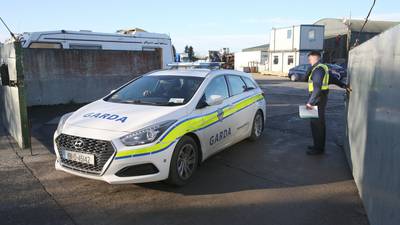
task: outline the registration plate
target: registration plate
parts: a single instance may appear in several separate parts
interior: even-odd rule
[[[69,160],[77,162],[86,164],[93,165],[95,164],[95,156],[91,154],[82,153],[78,152],[69,151],[67,150],[63,150],[63,158]]]

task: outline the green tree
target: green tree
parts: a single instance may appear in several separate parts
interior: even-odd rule
[[[175,63],[176,60],[176,50],[174,45],[172,45],[173,57]]]
[[[188,56],[189,60],[193,62],[194,60],[194,51],[192,46],[191,45],[188,49]]]

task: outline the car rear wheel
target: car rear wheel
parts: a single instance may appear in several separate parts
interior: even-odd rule
[[[199,148],[196,143],[194,139],[188,136],[183,136],[177,144],[174,150],[171,161],[170,166],[169,179],[168,177],[167,182],[173,185],[179,186],[183,186],[189,181],[196,170],[198,165],[198,154]]]
[[[248,140],[255,141],[261,136],[264,129],[264,122],[263,115],[261,111],[258,111],[255,116],[253,120],[253,123],[251,135]]]

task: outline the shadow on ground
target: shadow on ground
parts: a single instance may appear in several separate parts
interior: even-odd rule
[[[304,153],[307,145],[311,145],[310,138],[309,125],[307,121],[299,119],[297,114],[298,106],[307,100],[304,89],[305,83],[293,83],[283,79],[270,81],[266,80],[259,81],[265,91],[268,104],[268,111],[266,127],[262,138],[256,142],[243,141],[215,155],[203,163],[191,183],[182,188],[171,187],[163,182],[140,184],[143,187],[189,195],[199,195],[234,192],[246,190],[302,186],[337,182],[351,179],[351,175],[348,169],[344,155],[340,147],[340,140],[328,138],[327,154],[323,156],[307,157]],[[75,110],[84,105],[70,105],[31,107],[29,113],[32,124],[32,137],[48,148],[48,152],[53,152],[53,146],[52,137],[58,121],[61,115]],[[331,125],[343,124],[342,116],[343,106],[333,107],[332,111],[328,110],[328,120],[331,119],[334,123],[328,123],[329,133],[341,133],[342,125],[336,127]],[[337,98],[338,93],[332,92],[332,104],[339,104]]]

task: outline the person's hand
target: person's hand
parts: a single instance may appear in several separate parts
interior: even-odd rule
[[[352,90],[350,86],[346,86],[345,89],[348,94],[351,92],[352,92]]]
[[[307,103],[306,106],[307,111],[308,110],[312,110],[313,108],[313,106],[312,105]]]

